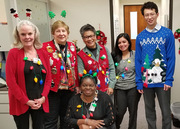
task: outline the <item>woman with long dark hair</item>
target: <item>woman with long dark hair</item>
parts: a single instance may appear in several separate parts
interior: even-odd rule
[[[138,104],[140,97],[140,95],[136,89],[135,76],[135,51],[132,51],[131,48],[131,41],[129,35],[126,33],[122,33],[120,34],[119,34],[116,40],[116,42],[114,50],[112,53],[112,56],[115,64],[116,70],[116,77],[117,81],[115,85],[115,96],[114,94],[116,113],[116,128],[119,129],[125,113],[128,107],[129,115],[129,125],[128,129],[136,129],[137,114]]]

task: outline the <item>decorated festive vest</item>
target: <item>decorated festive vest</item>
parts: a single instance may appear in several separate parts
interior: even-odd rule
[[[57,50],[53,41],[48,42],[44,43],[43,44],[43,48],[47,51],[48,51],[49,56],[50,60],[51,71],[52,75],[52,79],[51,90],[57,92],[58,89],[65,90],[69,90],[73,91],[75,87],[78,84],[76,84],[78,81],[76,76],[77,68],[77,63],[76,48],[74,44],[70,42],[67,42],[67,47],[66,62],[64,62],[63,57],[63,55]]]
[[[79,56],[82,60],[84,64],[84,67],[88,74],[89,73],[92,71],[92,74],[96,72],[97,72],[98,83],[97,88],[99,90],[104,92],[108,90],[107,89],[109,85],[109,63],[107,54],[106,50],[104,46],[101,46],[100,51],[99,60],[97,61],[93,59],[82,50],[78,53]]]

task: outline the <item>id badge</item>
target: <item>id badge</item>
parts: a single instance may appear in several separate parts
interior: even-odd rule
[[[33,63],[37,63],[38,62],[38,58],[33,58]]]
[[[94,102],[92,102],[89,108],[89,112],[90,111],[94,112],[95,110],[95,106],[92,106],[97,104]]]

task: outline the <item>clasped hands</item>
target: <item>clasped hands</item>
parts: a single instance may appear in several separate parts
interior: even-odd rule
[[[43,95],[41,98],[32,100],[29,100],[26,104],[32,108],[30,109],[32,109],[36,110],[40,108],[41,106],[45,101],[45,97]]]

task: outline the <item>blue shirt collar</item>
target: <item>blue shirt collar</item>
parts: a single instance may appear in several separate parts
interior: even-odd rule
[[[148,32],[152,32],[153,33],[157,32],[161,29],[161,25],[157,24],[156,25],[152,30],[146,27],[146,29]]]

